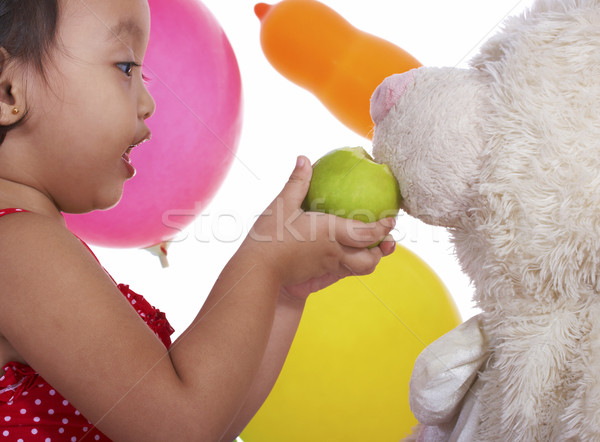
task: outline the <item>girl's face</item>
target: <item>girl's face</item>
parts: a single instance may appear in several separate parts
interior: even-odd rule
[[[142,78],[141,66],[149,38],[150,16],[147,0],[60,0],[61,11],[58,26],[57,43],[47,64],[47,84],[39,78],[28,82],[27,105],[30,117],[24,126],[28,149],[24,164],[36,187],[48,195],[61,211],[76,213],[111,207],[117,203],[121,196],[124,182],[133,176],[135,170],[128,162],[126,153],[135,145],[149,138],[150,132],[144,121],[154,112],[154,103],[146,88]]]

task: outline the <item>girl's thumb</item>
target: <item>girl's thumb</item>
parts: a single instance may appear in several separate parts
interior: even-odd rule
[[[312,174],[312,168],[308,159],[304,156],[298,156],[295,168],[292,173],[281,194],[282,197],[291,199],[299,207],[306,196],[309,188]]]

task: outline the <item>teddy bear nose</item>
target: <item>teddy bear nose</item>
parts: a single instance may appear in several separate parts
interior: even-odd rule
[[[401,74],[395,74],[385,79],[375,90],[371,98],[371,105],[370,110],[372,119],[375,124],[379,124],[383,120],[405,91],[408,85],[414,81],[414,69]]]

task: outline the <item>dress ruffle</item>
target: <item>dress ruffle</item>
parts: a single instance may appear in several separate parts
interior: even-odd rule
[[[165,314],[158,309],[152,306],[143,296],[136,293],[125,284],[118,284],[118,288],[141,317],[168,349],[171,344],[170,336],[173,334],[174,330],[166,318]]]
[[[32,387],[36,380],[38,375],[32,368],[19,362],[10,362],[3,366],[5,374],[0,377],[0,403],[6,403],[11,402],[25,391]]]

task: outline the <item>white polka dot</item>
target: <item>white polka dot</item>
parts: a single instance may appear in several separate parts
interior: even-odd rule
[[[40,405],[41,404],[41,400],[40,399],[36,399],[35,402],[36,405]]]
[[[64,433],[65,429],[64,431],[64,428],[61,427],[61,429],[60,427],[58,431],[60,434]]]
[[[77,410],[75,410],[74,414],[78,416],[80,415],[80,412]]]
[[[21,396],[27,396],[28,394],[28,392],[27,391],[23,391],[21,394],[23,395]]]
[[[12,400],[8,402],[7,401],[7,405],[13,405],[13,401]]]
[[[7,416],[3,419],[7,422],[11,420],[11,417],[9,416]]]
[[[46,438],[45,441],[46,442],[51,442],[51,439],[50,438]]]
[[[71,439],[72,442],[77,442],[77,439],[74,435]]]
[[[50,396],[54,396],[56,392],[54,389],[50,389],[52,390],[49,390],[49,394]]]
[[[62,402],[63,406],[66,406],[70,403],[66,400],[63,400]]]
[[[62,421],[63,424],[67,424],[68,423],[68,419],[67,418],[63,418]]]
[[[5,378],[5,376],[1,376],[3,377],[0,377],[0,381],[3,381]]]
[[[4,430],[3,432],[3,436],[5,436],[5,437],[9,435],[10,434],[8,430]]]
[[[48,412],[49,415],[53,415],[54,414],[54,410],[53,409],[49,409]]]
[[[38,433],[38,430],[35,428],[34,427],[31,431],[31,433],[35,435],[36,434]]]
[[[98,435],[97,435],[93,438],[96,440],[100,440],[100,436]]]
[[[34,417],[33,421],[37,423],[40,422],[40,418],[36,416],[37,417]]]
[[[20,410],[20,414],[26,414],[27,410],[23,408],[23,409]]]
[[[86,426],[84,426],[82,430],[84,431],[82,432],[87,432],[88,431],[88,427]]]
[[[19,442],[24,442],[22,438],[21,440],[20,438],[16,441]]]

